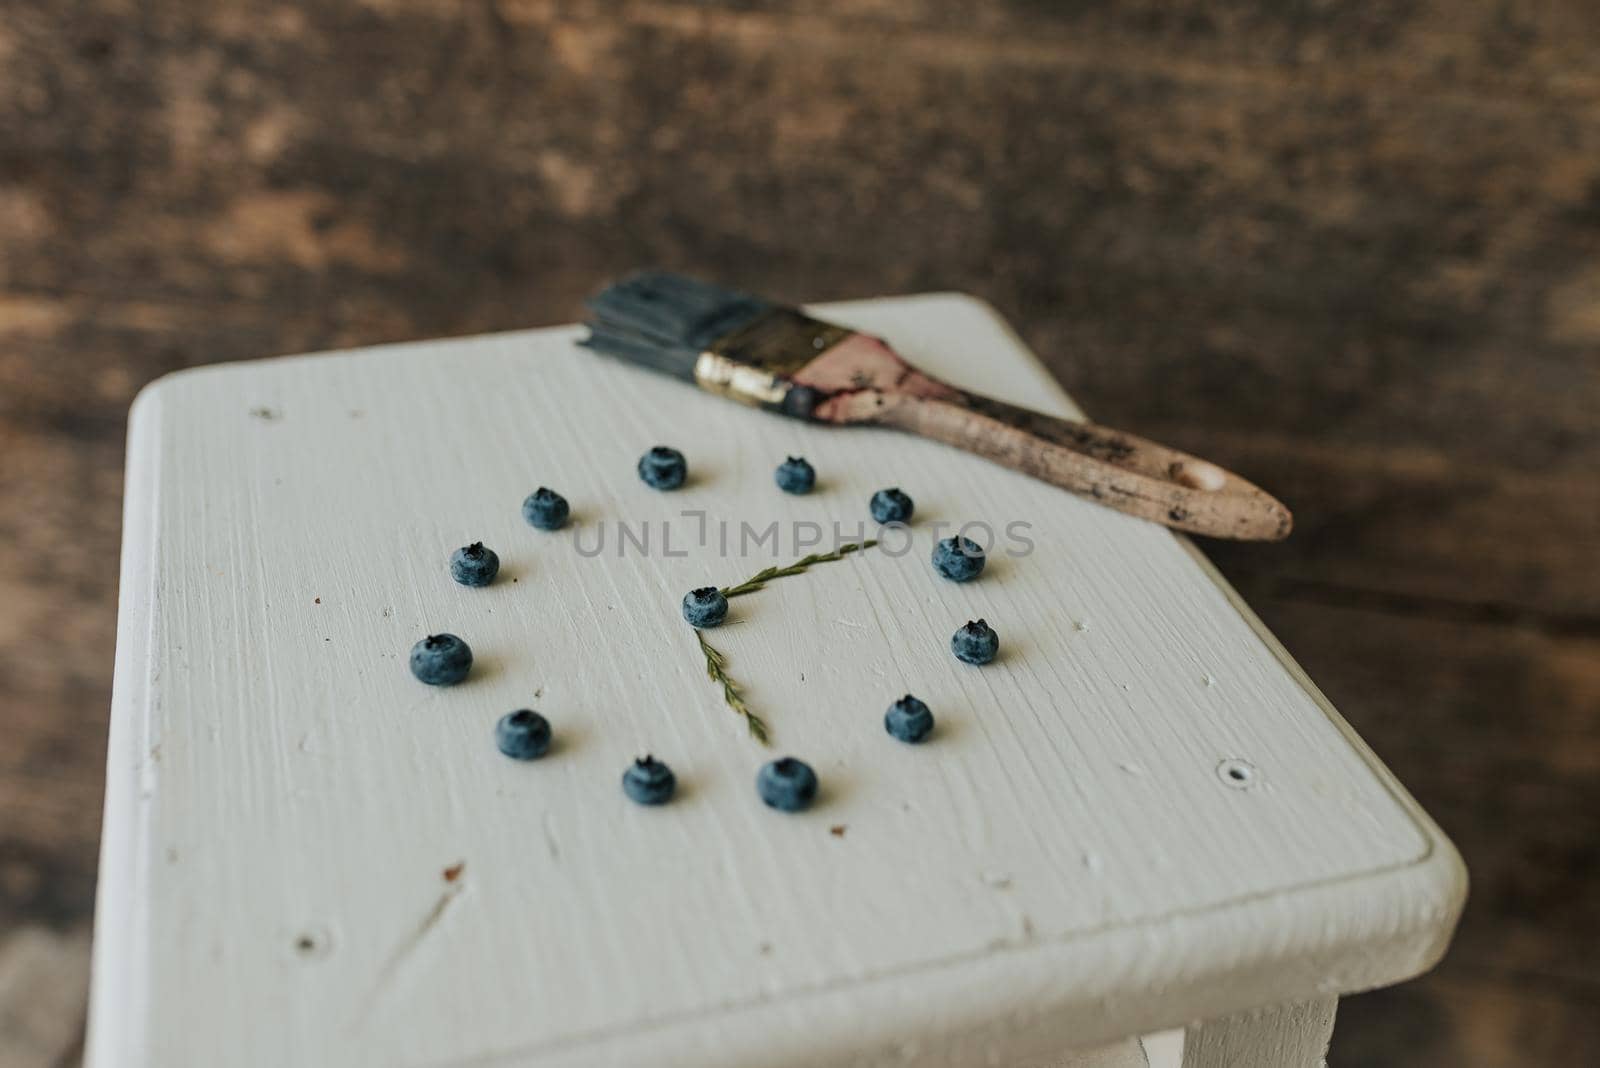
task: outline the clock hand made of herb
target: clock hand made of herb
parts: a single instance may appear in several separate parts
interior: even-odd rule
[[[726,657],[706,640],[702,629],[721,624],[726,617],[729,599],[758,591],[774,579],[801,574],[815,564],[839,560],[851,553],[877,545],[877,540],[869,539],[859,543],[848,543],[829,553],[811,554],[786,567],[767,567],[739,585],[719,588],[702,588],[691,591],[684,599],[683,612],[686,620],[694,627],[697,640],[705,658],[707,677],[722,688],[725,703],[746,720],[749,732],[759,743],[769,744],[768,730],[764,721],[750,709],[739,686],[726,671]]]

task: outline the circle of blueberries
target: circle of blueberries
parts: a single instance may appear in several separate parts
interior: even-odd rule
[[[820,786],[814,770],[801,759],[785,756],[761,766],[756,779],[757,796],[770,808],[795,813],[810,806]],[[463,681],[471,671],[473,653],[465,641],[453,634],[441,633],[423,638],[410,649],[409,668],[416,678],[431,686],[451,686]],[[544,757],[551,749],[553,730],[547,718],[533,709],[520,709],[503,715],[495,726],[496,747],[509,758],[526,761]],[[671,801],[677,780],[669,765],[647,754],[625,769],[621,782],[624,795],[639,804],[654,807]],[[936,572],[952,581],[965,582],[979,577],[986,563],[984,550],[971,540],[958,536],[937,541],[931,560]],[[924,741],[934,730],[934,717],[926,703],[908,693],[890,705],[883,718],[887,734],[912,745]],[[499,556],[480,541],[454,550],[449,560],[450,576],[463,587],[484,587],[494,582],[500,567]],[[641,481],[658,490],[674,490],[686,483],[689,468],[681,451],[658,445],[641,456],[636,467]],[[997,656],[999,637],[981,618],[963,625],[951,637],[951,649],[957,660],[982,666]],[[730,607],[726,595],[715,585],[693,589],[683,598],[681,609],[686,622],[698,629],[718,626],[725,621]],[[567,524],[571,507],[562,495],[542,485],[523,501],[521,512],[528,525],[549,532]],[[896,486],[874,492],[869,502],[869,513],[879,525],[908,522],[914,511],[914,501]],[[817,479],[814,467],[802,457],[789,456],[775,469],[774,480],[780,491],[797,495],[811,492]]]

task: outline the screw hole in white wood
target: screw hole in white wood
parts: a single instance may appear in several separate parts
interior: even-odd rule
[[[1236,789],[1249,789],[1257,783],[1259,776],[1253,765],[1246,761],[1235,759],[1228,759],[1220,763],[1217,768],[1217,774],[1224,784]]]
[[[332,938],[326,930],[321,928],[309,928],[296,935],[293,944],[294,954],[303,959],[311,960],[326,957],[332,950]]]

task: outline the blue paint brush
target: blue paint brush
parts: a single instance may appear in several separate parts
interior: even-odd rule
[[[649,271],[631,275],[603,289],[590,300],[587,347],[689,381],[711,392],[778,413],[819,423],[892,427],[956,446],[1124,512],[1194,534],[1242,540],[1278,540],[1289,534],[1293,517],[1282,503],[1249,482],[1209,462],[1115,429],[1053,417],[962,390],[922,373],[878,338],[816,319],[795,308],[672,273]]]

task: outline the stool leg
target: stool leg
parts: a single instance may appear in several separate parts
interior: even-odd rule
[[[1182,1068],[1323,1068],[1332,1030],[1337,998],[1326,998],[1259,1009],[1203,1022],[1186,1028]]]

